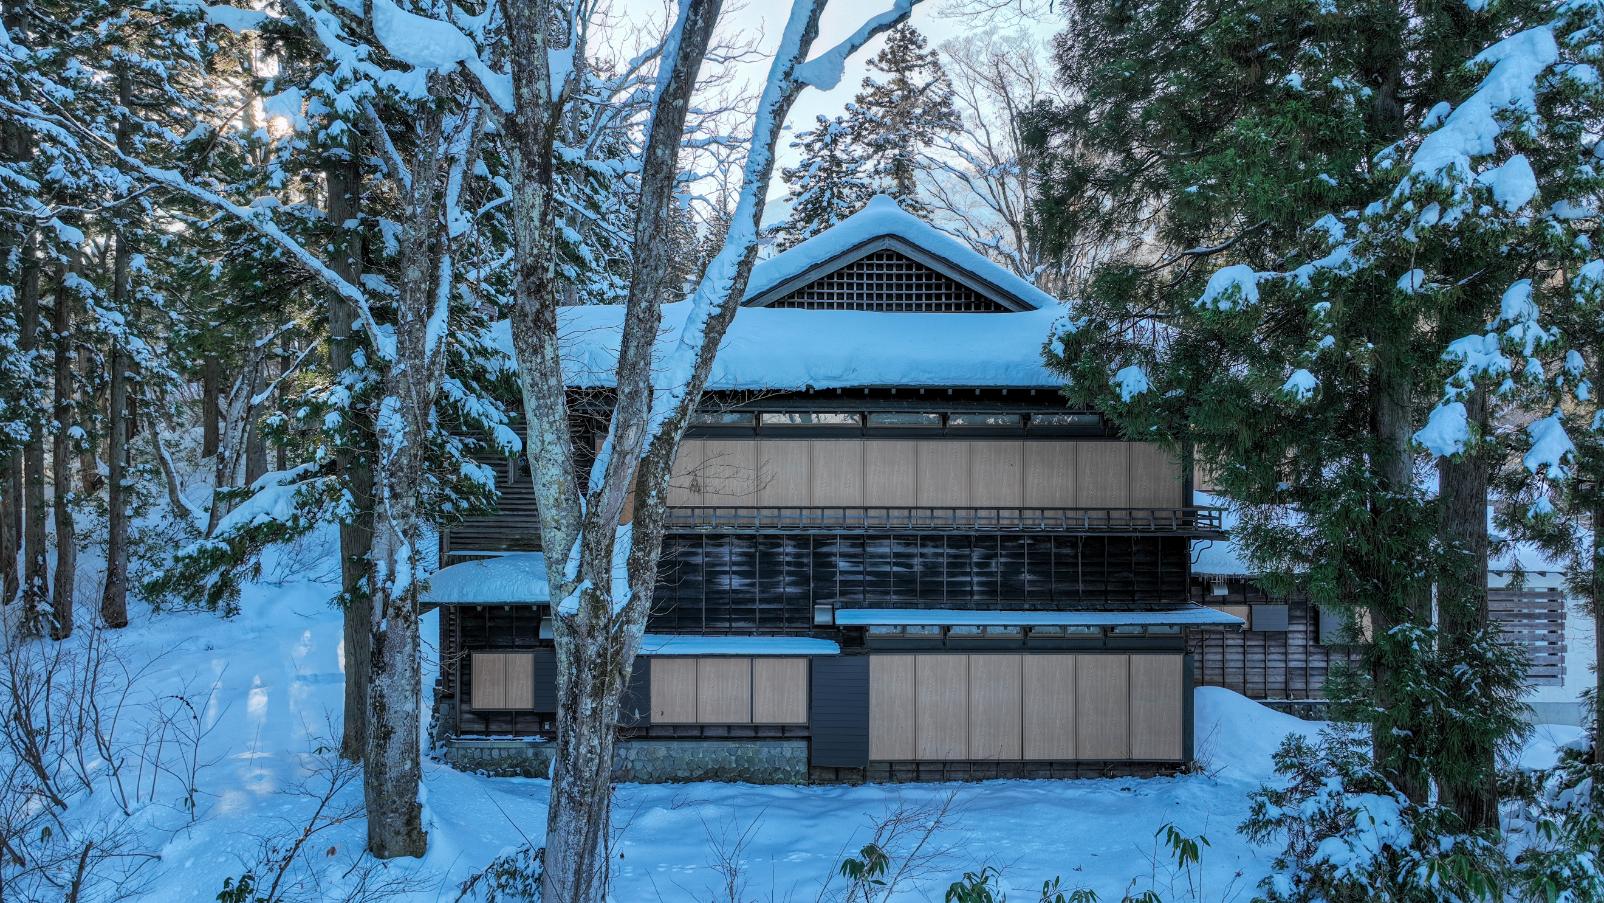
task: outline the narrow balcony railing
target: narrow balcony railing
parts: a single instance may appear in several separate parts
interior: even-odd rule
[[[1014,532],[1087,534],[1102,533],[1215,536],[1223,534],[1222,508],[1207,507],[1103,508],[1002,507],[839,507],[677,506],[668,508],[666,527],[675,532]]]

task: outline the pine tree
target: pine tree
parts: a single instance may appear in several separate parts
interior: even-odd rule
[[[920,196],[919,177],[925,167],[921,160],[938,135],[960,129],[961,122],[953,101],[953,91],[936,52],[928,49],[924,36],[906,23],[888,32],[885,46],[867,63],[870,69],[885,76],[879,81],[872,74],[864,79],[847,117],[853,143],[859,148],[879,191],[894,197],[904,209],[922,217],[929,213]]]
[[[1369,3],[1139,4],[1081,0],[1059,45],[1060,74],[1072,99],[1037,112],[1031,129],[1044,161],[1041,210],[1049,233],[1067,244],[1089,229],[1125,229],[1146,247],[1098,273],[1058,356],[1073,397],[1105,408],[1132,435],[1150,437],[1213,465],[1226,492],[1244,506],[1239,538],[1274,588],[1302,587],[1316,603],[1347,609],[1365,629],[1365,677],[1345,696],[1349,712],[1371,722],[1377,767],[1411,800],[1424,805],[1434,783],[1467,828],[1495,827],[1491,750],[1518,729],[1520,672],[1485,624],[1485,548],[1488,475],[1498,464],[1496,380],[1462,373],[1464,362],[1443,354],[1463,332],[1499,321],[1509,289],[1563,259],[1537,236],[1555,225],[1535,218],[1530,197],[1489,217],[1497,176],[1478,182],[1467,152],[1445,169],[1432,136],[1451,127],[1438,102],[1471,96],[1464,107],[1509,120],[1522,112],[1475,90],[1500,54],[1471,58],[1483,47],[1555,12],[1506,2],[1477,12],[1458,4],[1407,9]],[[1417,433],[1448,381],[1477,441],[1433,450],[1430,433]],[[1440,500],[1417,484],[1417,467],[1440,457]],[[1453,584],[1439,625],[1430,604],[1432,583]],[[1512,128],[1499,139],[1505,158],[1523,133]]]
[[[776,232],[782,249],[791,247],[829,228],[859,210],[874,193],[872,182],[865,177],[865,162],[854,139],[852,126],[848,118],[819,115],[814,129],[799,132],[790,146],[801,149],[802,159],[798,166],[783,168],[781,176],[788,189],[789,214]]]

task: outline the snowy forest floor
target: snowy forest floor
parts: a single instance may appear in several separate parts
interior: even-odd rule
[[[809,901],[832,898],[839,862],[871,839],[876,821],[899,811],[923,819],[947,808],[896,899],[935,901],[962,872],[995,865],[1010,886],[1034,898],[1043,881],[1061,875],[1065,889],[1087,886],[1109,901],[1153,883],[1166,901],[1247,899],[1268,869],[1273,851],[1252,846],[1234,830],[1248,812],[1248,794],[1271,776],[1270,754],[1289,731],[1316,732],[1319,726],[1265,708],[1228,691],[1202,687],[1196,694],[1198,772],[1171,778],[880,786],[621,785],[616,792],[616,901]],[[330,776],[328,748],[337,744],[343,683],[339,615],[329,602],[335,569],[305,545],[297,556],[269,562],[262,580],[247,587],[238,618],[196,613],[142,614],[112,642],[120,661],[144,670],[132,687],[136,702],[186,694],[201,711],[193,812],[161,793],[139,816],[139,843],[157,858],[139,861],[126,887],[139,899],[174,903],[215,900],[224,883],[288,848],[311,822],[318,827],[286,880],[298,886],[289,899],[453,899],[459,883],[499,854],[541,838],[549,788],[547,780],[479,777],[425,760],[425,793],[429,851],[427,858],[379,864],[362,856],[361,788],[354,772]],[[1196,891],[1173,868],[1154,835],[1166,823],[1207,839]],[[1574,728],[1540,728],[1523,758],[1532,766],[1552,763],[1555,745],[1580,735]],[[68,821],[107,819],[111,800],[99,793],[74,803]],[[424,624],[424,640],[432,646],[434,614]],[[331,786],[319,822],[312,815]]]

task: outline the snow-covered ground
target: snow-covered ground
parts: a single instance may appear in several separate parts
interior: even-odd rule
[[[900,810],[948,810],[921,855],[927,860],[897,899],[936,899],[961,872],[993,864],[1022,892],[1060,875],[1066,888],[1089,887],[1106,900],[1155,879],[1166,901],[1194,899],[1155,842],[1155,832],[1167,822],[1210,841],[1201,858],[1204,900],[1244,899],[1268,869],[1271,851],[1253,847],[1234,832],[1248,811],[1247,794],[1270,776],[1269,754],[1289,731],[1314,732],[1319,726],[1269,710],[1228,691],[1202,687],[1195,696],[1200,773],[1150,780],[1005,781],[942,785],[771,787],[735,784],[624,785],[616,793],[616,895],[619,901],[729,901],[726,862],[737,862],[738,900],[816,900],[844,857],[871,839],[874,822]],[[315,750],[337,738],[342,691],[339,614],[327,602],[334,571],[314,558],[270,564],[265,581],[248,587],[241,616],[227,622],[206,614],[143,615],[116,641],[127,661],[155,661],[136,689],[143,699],[176,692],[208,693],[196,820],[163,805],[144,821],[143,835],[160,858],[142,867],[139,899],[169,903],[215,900],[224,880],[257,863],[265,842],[283,846],[301,832],[325,783]],[[358,817],[323,829],[307,845],[322,888],[313,898],[342,899],[355,883],[393,883],[404,900],[452,899],[458,883],[499,853],[541,838],[549,785],[546,780],[481,777],[429,762],[424,769],[430,851],[425,859],[362,867],[363,825]],[[1528,754],[1533,765],[1547,759],[1570,735],[1544,730]],[[327,811],[355,808],[361,789],[354,780],[333,796]],[[107,811],[98,796],[73,810],[76,819]],[[425,625],[426,641],[435,627],[432,614]]]

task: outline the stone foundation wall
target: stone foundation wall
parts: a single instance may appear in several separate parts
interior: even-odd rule
[[[807,783],[809,778],[807,741],[798,739],[752,739],[674,740],[630,739],[615,743],[613,776],[615,781],[649,783],[709,780],[772,784]],[[442,748],[443,759],[457,768],[503,776],[548,777],[554,750],[549,742],[514,739],[455,739],[446,741]]]

